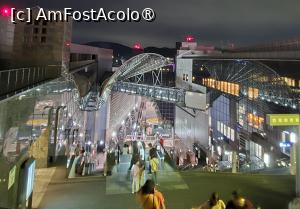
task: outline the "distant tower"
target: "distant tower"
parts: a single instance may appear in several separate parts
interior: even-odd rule
[[[144,51],[140,42],[136,42],[133,46],[133,54],[134,56],[138,54],[143,53],[143,51]]]
[[[192,35],[189,35],[185,36],[184,40],[181,44],[181,47],[185,49],[196,49],[197,45],[197,43]]]
[[[189,43],[195,42],[194,37],[191,35],[187,35],[185,38],[185,42],[191,42]]]

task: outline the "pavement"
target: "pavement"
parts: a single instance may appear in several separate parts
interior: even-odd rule
[[[38,208],[45,194],[46,194],[47,188],[55,172],[56,168],[54,167],[50,168],[46,168],[36,169],[35,172],[35,182],[33,190],[33,197],[32,208]]]
[[[131,194],[131,184],[130,173],[128,170],[130,163],[131,155],[126,155],[120,156],[120,163],[116,166],[114,168],[111,176],[106,176],[106,195],[115,194]],[[188,189],[188,187],[178,172],[173,169],[170,165],[164,163],[164,166],[161,165],[157,175],[158,183],[160,184],[160,188],[165,190],[182,189]],[[147,174],[149,170],[146,170],[146,179],[151,179],[151,174]],[[148,160],[145,165],[149,164]]]
[[[287,209],[288,202],[293,198],[294,194],[295,178],[289,175],[246,174],[216,173],[207,173],[196,171],[187,171],[179,172],[174,170],[166,164],[165,169],[161,169],[158,176],[159,188],[165,196],[167,208],[172,209],[189,209],[194,206],[197,206],[208,199],[209,195],[216,190],[225,202],[229,200],[231,192],[235,189],[241,190],[255,205],[259,206],[263,209]],[[106,177],[101,176],[77,178],[71,180],[64,180],[58,181],[58,178],[63,176],[60,170],[56,169],[55,173],[41,202],[39,208],[42,209],[100,209],[136,209],[140,208],[136,200],[135,195],[131,194],[130,183],[127,172],[130,156],[125,155],[121,158],[120,165],[115,167],[112,176]]]

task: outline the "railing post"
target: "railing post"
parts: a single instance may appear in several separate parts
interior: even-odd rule
[[[37,77],[38,81],[40,81],[40,67],[38,67],[38,77],[37,75],[38,79]]]
[[[26,68],[28,69],[28,77],[27,82],[28,80],[27,85],[29,85],[30,81],[30,75],[31,69],[30,68]]]
[[[15,91],[17,89],[17,85],[18,77],[18,70],[16,70],[15,81]]]
[[[8,71],[8,77],[7,88],[7,92],[9,90],[10,78],[10,71]]]
[[[22,68],[22,81],[21,82],[23,87],[24,77],[24,68]]]
[[[45,79],[45,73],[46,67],[43,67],[43,72],[42,70],[43,74],[42,77],[44,81]]]
[[[33,69],[33,83],[37,83],[35,81],[35,66]]]

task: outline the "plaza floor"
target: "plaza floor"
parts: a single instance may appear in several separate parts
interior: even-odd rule
[[[288,202],[293,198],[295,181],[293,176],[285,175],[238,174],[224,173],[202,173],[198,171],[187,171],[181,172],[175,171],[165,164],[165,168],[159,172],[159,188],[165,196],[167,208],[172,209],[189,209],[193,206],[196,206],[206,200],[212,192],[217,191],[225,202],[229,200],[232,190],[237,189],[241,190],[255,205],[259,205],[263,209],[287,209]],[[109,209],[136,209],[140,208],[134,195],[130,193],[131,189],[131,184],[127,172],[129,165],[128,161],[129,157],[124,156],[119,165],[114,168],[113,175],[108,177],[89,177],[72,179],[72,181],[51,181],[39,207],[42,209]]]

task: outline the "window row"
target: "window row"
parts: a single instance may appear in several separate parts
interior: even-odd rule
[[[237,84],[229,82],[224,81],[220,81],[210,78],[205,78],[202,80],[202,84],[205,86],[219,90],[223,92],[237,96],[239,96],[240,87],[239,84]]]
[[[235,140],[235,130],[231,128],[222,122],[218,121],[217,122],[217,131],[221,133],[221,134],[225,136],[229,139],[233,141]]]
[[[264,118],[253,114],[252,113],[248,113],[247,118],[248,124],[253,127],[260,130],[263,130]]]
[[[188,81],[189,79],[188,74],[183,74],[183,79],[184,81]]]

